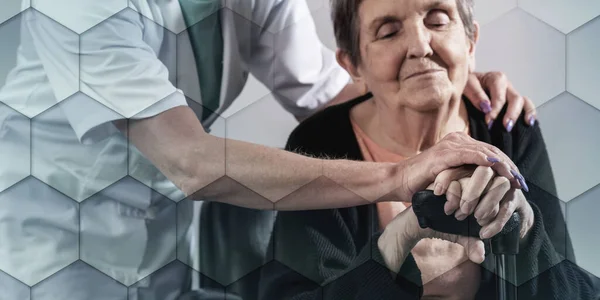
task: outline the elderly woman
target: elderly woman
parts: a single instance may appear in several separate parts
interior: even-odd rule
[[[559,200],[551,196],[555,191],[554,179],[540,129],[537,125],[527,126],[521,119],[488,126],[483,115],[462,97],[468,75],[474,70],[475,47],[479,31],[473,19],[473,0],[334,0],[332,6],[336,38],[339,46],[338,61],[355,79],[366,84],[371,92],[347,103],[328,108],[297,126],[289,139],[286,149],[313,156],[385,162],[398,162],[424,151],[449,134],[461,134],[497,146],[513,160],[530,185],[517,175],[523,189],[510,185],[509,180],[482,166],[459,179],[440,176],[430,188],[447,195],[446,211],[460,220],[473,213],[482,227],[481,238],[486,239],[497,234],[512,212],[518,211],[524,219],[518,266],[519,299],[598,299],[596,280],[562,257],[573,253],[559,205]],[[263,270],[261,287],[263,299],[316,299],[411,299],[494,299],[496,294],[491,256],[484,256],[483,241],[441,234],[420,228],[409,203],[390,202],[340,209],[297,212],[280,212],[276,221],[274,242],[276,259],[289,267]],[[303,277],[324,286],[322,291]],[[389,270],[399,274],[390,276]]]

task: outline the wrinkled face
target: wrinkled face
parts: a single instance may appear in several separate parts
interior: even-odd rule
[[[453,96],[460,99],[468,77],[474,66],[474,55],[475,43],[468,38],[456,4],[456,0],[364,0],[359,9],[360,23],[359,27],[361,60],[358,66],[351,67],[350,73],[367,84],[376,99],[391,109],[406,107],[423,112],[435,110],[448,103]]]

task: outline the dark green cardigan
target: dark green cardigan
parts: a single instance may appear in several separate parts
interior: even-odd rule
[[[422,292],[420,273],[412,255],[408,256],[398,276],[392,276],[384,264],[377,247],[377,239],[380,235],[375,204],[367,204],[359,207],[309,211],[279,212],[275,223],[274,238],[275,259],[282,264],[263,269],[260,279],[259,299],[419,299]],[[598,279],[590,275],[574,264],[573,250],[561,210],[550,163],[539,125],[528,127],[521,116],[509,134],[499,121],[488,131],[483,114],[472,106],[469,101],[465,101],[470,119],[470,133],[473,138],[496,146],[511,158],[527,181],[530,192],[524,192],[535,214],[535,220],[528,245],[523,246],[517,258],[519,285],[519,299],[600,299]],[[351,125],[349,114],[352,107],[371,98],[371,93],[351,101],[325,109],[300,124],[289,137],[286,149],[311,156],[364,160]],[[489,271],[494,269],[493,257],[488,254],[483,264],[480,288],[476,299],[496,299],[495,274]],[[497,119],[502,120],[506,107]]]

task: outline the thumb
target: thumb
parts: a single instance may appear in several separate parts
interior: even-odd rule
[[[471,261],[477,264],[482,264],[485,259],[485,249],[483,241],[481,239],[473,237],[458,236],[457,241],[458,244],[462,245],[465,250],[465,252]]]
[[[474,237],[469,237],[450,234],[442,233],[438,233],[436,237],[452,242],[456,243],[463,246],[466,255],[468,256],[469,260],[477,264],[481,264],[485,259],[485,247],[483,242],[481,239]]]

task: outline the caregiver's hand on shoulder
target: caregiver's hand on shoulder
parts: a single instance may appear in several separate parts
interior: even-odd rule
[[[471,103],[481,111],[486,114],[486,122],[489,128],[496,122],[501,121],[506,130],[510,132],[520,115],[524,112],[524,120],[527,125],[534,126],[536,119],[536,111],[535,104],[528,98],[520,95],[509,81],[506,75],[501,72],[493,72],[481,73],[475,72],[470,74],[464,93]],[[496,120],[496,119],[505,105],[508,104],[506,113],[503,120]],[[490,98],[486,92],[489,91]]]
[[[487,239],[499,233],[515,211],[519,213],[521,218],[521,238],[525,237],[533,225],[534,217],[533,211],[521,190],[512,188],[507,178],[497,175],[490,167],[461,167],[441,172],[436,179],[433,190],[436,195],[446,194],[447,203],[444,208],[447,215],[454,214],[458,220],[463,220],[472,213],[482,227],[480,234],[481,239]]]
[[[518,174],[518,169],[512,161],[501,151],[492,145],[478,141],[464,133],[454,132],[446,136],[439,142],[425,151],[417,155],[396,164],[397,181],[394,186],[399,187],[397,196],[400,201],[411,202],[414,193],[425,189],[432,183],[441,172],[466,165],[474,165],[488,167],[498,174],[508,179],[512,187],[516,189],[522,188],[521,181],[522,176]]]

